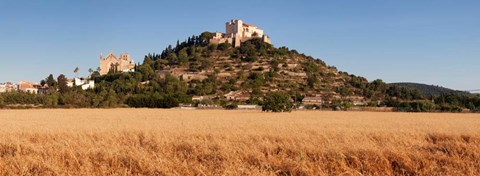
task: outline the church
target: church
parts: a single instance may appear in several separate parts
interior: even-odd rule
[[[111,51],[106,57],[103,57],[101,53],[100,58],[100,75],[104,75],[108,73],[111,70],[117,72],[129,72],[134,71],[135,64],[134,61],[130,58],[130,54],[124,52],[120,54],[120,57],[116,57]]]

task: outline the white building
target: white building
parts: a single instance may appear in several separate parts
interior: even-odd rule
[[[261,110],[262,107],[257,105],[238,105],[237,109],[240,110]]]
[[[27,81],[19,81],[21,82],[17,83],[17,90],[24,92],[35,94],[39,93],[38,92],[38,88],[34,85],[39,85],[37,84],[31,83]]]
[[[15,91],[19,90],[18,89],[18,86],[17,85],[10,82],[6,82],[8,83],[0,83],[0,93]]]
[[[95,85],[94,80],[87,80],[76,78],[72,81],[67,82],[67,86],[70,87],[78,86],[82,88],[83,90],[92,89],[96,86]]]
[[[2,93],[6,92],[6,84],[2,83],[0,83],[0,93]]]

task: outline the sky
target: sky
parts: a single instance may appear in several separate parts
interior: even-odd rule
[[[367,1],[351,0],[329,1],[317,0],[307,1],[297,0],[283,1],[279,0],[203,1],[184,0],[180,1],[112,0],[0,0],[0,82],[17,82],[23,80],[38,82],[51,74],[57,76],[62,73],[71,78],[75,67],[79,67],[82,76],[87,76],[89,68],[96,69],[99,65],[99,54],[128,52],[136,62],[142,62],[145,54],[152,53],[159,53],[170,44],[174,45],[177,40],[184,41],[188,36],[197,35],[204,31],[225,32],[225,22],[231,19],[241,19],[248,23],[254,24],[265,30],[276,47],[284,46],[323,60],[328,64],[348,73],[362,76],[371,81],[381,79],[388,83],[395,82],[416,82],[462,90],[480,89],[480,0],[463,0],[459,1],[447,0],[371,0]]]

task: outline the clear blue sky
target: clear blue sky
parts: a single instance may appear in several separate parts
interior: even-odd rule
[[[370,81],[379,78],[387,82],[418,82],[443,86],[463,90],[480,88],[480,0],[427,0],[423,1],[413,0],[375,0],[365,1],[353,0],[331,1],[276,1],[272,0],[232,1],[168,1],[92,0],[75,1],[69,0],[0,0],[0,82],[27,80],[37,82],[52,73],[56,76],[62,72],[72,78],[75,66],[79,66],[83,75],[87,75],[88,68],[97,68],[99,64],[98,57],[101,52],[106,53],[112,50],[117,54],[123,51],[128,51],[136,62],[141,62],[145,54],[155,52],[159,54],[167,45],[205,31],[224,31],[224,23],[233,18],[238,18],[263,28],[270,37],[275,46],[286,46],[325,61],[343,71],[366,77]]]

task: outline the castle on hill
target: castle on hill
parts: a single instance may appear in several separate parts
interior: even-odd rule
[[[243,42],[253,38],[262,38],[263,42],[270,43],[270,39],[269,36],[265,35],[263,30],[254,25],[245,23],[241,20],[237,19],[236,20],[232,20],[226,23],[226,32],[224,33],[216,32],[214,36],[209,42],[212,44],[216,44],[228,42],[229,43],[234,44],[235,47],[239,47],[242,41]]]
[[[106,57],[103,57],[101,53],[100,58],[100,75],[103,75],[108,74],[109,71],[120,72],[130,72],[134,70],[135,65],[134,61],[130,58],[130,54],[124,52],[120,54],[120,57],[116,57],[111,51]]]

